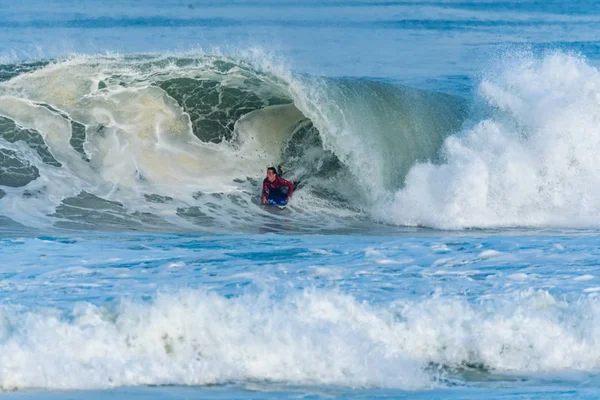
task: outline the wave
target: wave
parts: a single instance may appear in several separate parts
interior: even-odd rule
[[[100,306],[82,302],[67,311],[51,308],[29,310],[21,307],[7,305],[1,306],[0,350],[12,356],[0,358],[0,387],[4,390],[28,388],[61,389],[86,389],[136,385],[207,385],[232,383],[251,384],[331,385],[355,388],[378,387],[411,390],[453,385],[457,377],[496,381],[500,378],[579,371],[594,372],[599,368],[597,316],[600,310],[597,297],[589,296],[571,302],[554,298],[546,291],[529,291],[488,299],[479,304],[470,304],[466,300],[437,296],[425,300],[373,305],[335,292],[307,290],[278,297],[251,295],[229,298],[199,291],[157,294],[151,301],[122,300],[119,304]]]
[[[461,132],[446,139],[441,150],[442,163],[417,163],[406,176],[405,187],[397,191],[391,200],[374,207],[374,217],[400,225],[416,225],[447,229],[506,227],[550,227],[599,228],[600,178],[597,173],[600,162],[600,137],[598,100],[600,96],[600,72],[581,56],[559,52],[550,52],[542,55],[527,53],[509,54],[499,60],[499,64],[485,76],[478,88],[477,99],[480,107],[477,115]]]
[[[103,56],[79,56],[64,60],[3,65],[0,71],[0,214],[22,225],[48,228],[182,231],[203,229],[232,231],[252,229],[322,231],[364,222],[374,204],[402,186],[408,169],[419,161],[434,160],[445,137],[459,128],[466,111],[464,99],[366,79],[324,78],[295,74],[259,52],[242,57],[202,54]],[[294,216],[270,213],[254,204],[266,166],[282,164],[290,171],[286,177],[304,182],[293,201]]]

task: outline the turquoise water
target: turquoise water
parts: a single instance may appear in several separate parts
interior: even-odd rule
[[[593,2],[549,2],[257,1],[79,2],[28,0],[0,5],[0,313],[0,389],[11,398],[422,398],[598,398],[600,355],[596,317],[600,317],[598,246],[600,200],[599,55],[597,35],[600,19]],[[287,178],[303,182],[285,211],[260,207],[258,197],[266,166],[285,165]]]

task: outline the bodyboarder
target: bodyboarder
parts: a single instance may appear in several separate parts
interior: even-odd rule
[[[263,186],[261,200],[261,204],[265,205],[268,204],[279,206],[285,206],[289,201],[294,189],[295,184],[278,175],[276,167],[269,167],[267,170],[267,175],[263,182]]]

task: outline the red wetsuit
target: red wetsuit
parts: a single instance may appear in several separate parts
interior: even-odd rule
[[[287,195],[286,195],[289,199],[293,192],[294,188],[294,184],[279,176],[276,176],[274,182],[269,182],[266,177],[263,182],[263,187],[262,196],[268,198],[275,193],[283,195],[281,188],[286,187],[288,188]]]

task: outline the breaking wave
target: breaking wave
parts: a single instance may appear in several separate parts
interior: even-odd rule
[[[507,378],[506,374],[561,373],[576,371],[597,371],[600,365],[596,316],[600,317],[598,299],[591,296],[570,302],[552,297],[548,292],[531,290],[471,305],[465,300],[437,296],[417,302],[404,301],[386,305],[371,306],[350,296],[328,291],[308,290],[289,294],[279,299],[265,295],[247,295],[230,298],[198,291],[159,294],[150,301],[124,300],[113,306],[98,306],[83,302],[66,311],[50,308],[32,310],[6,305],[0,307],[0,315],[4,322],[0,327],[0,350],[12,356],[0,358],[0,389],[7,390],[27,388],[76,389],[104,388],[131,385],[207,385],[232,383],[251,384],[329,385],[356,388],[382,387],[412,390],[451,385],[456,377],[464,379]]]
[[[465,126],[461,132],[446,139],[440,153],[441,163],[417,163],[406,176],[405,186],[388,200],[374,207],[375,217],[393,224],[425,226],[445,229],[520,227],[600,228],[600,177],[597,172],[600,164],[600,72],[580,56],[557,51],[540,56],[524,53],[506,55],[495,70],[488,73],[478,87],[477,100],[480,106],[478,116]]]
[[[464,99],[365,79],[320,78],[295,74],[258,52],[238,58],[208,54],[165,55],[79,56],[67,60],[2,66],[0,88],[0,215],[25,226],[90,229],[184,231],[207,229],[221,231],[273,230],[324,231],[365,222],[374,203],[401,187],[407,170],[416,162],[434,159],[445,137],[459,128],[465,113]],[[294,214],[272,213],[255,204],[266,166],[283,164],[289,172],[285,177],[303,182],[291,204]]]

